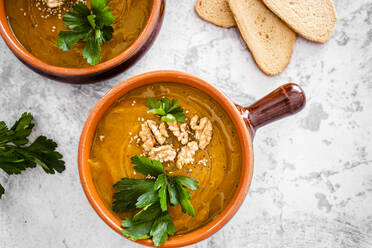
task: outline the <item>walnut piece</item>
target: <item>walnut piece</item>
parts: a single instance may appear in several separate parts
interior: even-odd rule
[[[148,155],[151,160],[157,160],[161,162],[165,162],[174,160],[177,154],[177,153],[174,148],[170,145],[163,145],[165,146],[153,147],[151,150]]]
[[[195,152],[199,149],[198,146],[197,142],[193,141],[191,142],[189,142],[186,146],[182,147],[180,152],[178,153],[176,165],[178,169],[182,169],[183,166],[194,162],[194,158]]]
[[[142,146],[144,150],[144,151],[148,152],[154,147],[155,143],[155,141],[152,135],[151,131],[148,126],[147,123],[142,123],[141,126],[141,131],[139,132],[139,136],[141,139],[143,143]]]
[[[63,5],[63,0],[46,0],[46,3],[49,8],[55,8],[60,6]]]
[[[195,139],[199,141],[199,145],[200,149],[205,149],[210,142],[212,137],[212,131],[213,129],[211,121],[206,117],[201,118],[198,125],[199,116],[195,115],[190,119],[190,124],[191,128],[195,131]]]
[[[155,121],[151,120],[147,120],[146,122],[149,128],[150,128],[156,139],[160,145],[164,144],[165,141],[168,136],[168,134],[166,130],[164,124],[161,128],[161,130],[159,130],[158,126],[157,126]]]
[[[174,135],[175,136],[176,136],[179,142],[184,145],[188,143],[188,128],[187,123],[184,123],[179,126],[177,121],[173,121],[172,123],[168,122],[167,121],[169,129],[171,130]]]
[[[211,141],[213,128],[212,123],[207,117],[200,118],[195,114],[190,121],[190,128],[195,131],[195,137],[196,141],[189,142],[189,127],[187,123],[179,123],[175,121],[171,123],[167,122],[169,129],[183,146],[181,148],[178,152],[174,149],[172,145],[164,145],[168,137],[169,137],[165,122],[162,122],[159,126],[154,120],[146,120],[141,125],[141,131],[139,132],[139,136],[143,142],[142,146],[145,152],[151,160],[156,160],[163,162],[174,161],[177,156],[176,166],[179,170],[185,165],[194,163],[194,156],[197,150],[201,149],[205,149],[210,142]],[[160,146],[155,147],[158,143]]]
[[[159,126],[159,130],[161,135],[167,138],[169,137],[166,127],[165,123],[163,121]]]
[[[157,126],[155,121],[151,120],[148,120],[141,124],[141,130],[139,133],[139,135],[143,143],[142,146],[145,151],[148,152],[153,148],[155,144],[155,140],[153,136],[153,134],[160,145],[163,145],[166,140],[167,137],[169,137],[164,123],[162,123],[159,127]]]

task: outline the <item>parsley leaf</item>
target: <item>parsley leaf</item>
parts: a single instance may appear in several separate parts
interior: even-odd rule
[[[101,31],[102,33],[103,41],[108,41],[112,39],[113,34],[114,30],[112,26],[104,26]]]
[[[182,185],[192,190],[197,190],[198,188],[198,182],[194,179],[188,177],[182,176],[176,176],[175,179],[175,181],[181,185]]]
[[[146,105],[149,109],[148,112],[157,115],[161,116],[161,120],[167,122],[174,122],[172,121],[184,122],[185,120],[185,116],[182,108],[178,106],[180,102],[180,100],[178,99],[174,99],[171,101],[167,98],[166,97],[159,100],[157,100],[153,98],[148,98],[146,104]]]
[[[9,131],[5,123],[6,122],[0,122],[0,146],[2,146],[9,142],[10,142],[16,145],[23,145],[28,143],[28,137],[31,133],[34,126],[35,125],[31,123],[33,118],[31,114],[29,113],[23,113],[19,120],[16,121]]]
[[[167,234],[168,226],[168,219],[166,216],[170,215],[167,212],[166,214],[158,216],[155,220],[151,228],[150,235],[151,236],[155,246],[158,246],[163,243],[168,239],[168,232]],[[169,218],[170,220],[172,219],[170,218]]]
[[[89,31],[90,29],[89,22],[87,18],[86,17],[90,15],[91,12],[87,6],[81,2],[80,2],[72,7],[74,11],[70,11],[65,13],[63,19],[64,24],[68,26],[69,29],[73,29],[77,31]]]
[[[156,177],[160,174],[164,172],[163,166],[159,161],[155,160],[150,161],[149,159],[145,157],[144,157],[135,156],[131,157],[131,163],[135,165],[134,168],[136,171],[146,176],[150,175],[151,176]]]
[[[52,139],[48,139],[44,136],[39,136],[30,146],[26,147],[20,147],[14,148],[14,151],[24,156],[26,160],[34,162],[35,164],[39,164],[44,170],[47,173],[52,174],[56,171],[60,173],[64,171],[65,168],[64,163],[61,159],[62,159],[62,155],[55,151],[57,145]]]
[[[150,237],[150,233],[154,220],[160,215],[161,211],[159,203],[157,203],[152,205],[147,208],[142,210],[135,215],[134,217],[130,218],[126,218],[126,219],[122,221],[122,226],[126,228],[125,229],[121,231],[124,235],[133,240],[144,239],[146,239]]]
[[[120,212],[128,210],[132,210],[136,208],[140,208],[145,207],[159,200],[157,191],[157,187],[155,190],[155,180],[134,179],[124,178],[113,186],[115,190],[120,191],[114,194],[113,199],[113,210],[116,212]],[[135,165],[134,168],[137,172],[142,174],[146,176],[158,177],[159,175],[163,175],[164,171],[163,166],[159,161],[155,160],[150,161],[148,158],[144,157],[136,156],[131,157],[131,162]]]
[[[172,219],[170,215],[169,216],[169,212],[165,217],[165,219],[168,223],[167,227],[167,231],[168,235],[174,235],[174,234],[176,230]]]
[[[157,179],[154,185],[154,189],[157,190],[158,190],[158,194],[160,202],[160,205],[163,212],[166,211],[167,211],[167,180],[165,174],[160,174]]]
[[[159,201],[159,197],[157,191],[154,189],[153,189],[139,196],[136,203],[136,207],[139,208],[144,208],[149,206],[153,204],[154,203]]]
[[[86,39],[87,35],[88,34],[84,31],[67,30],[65,31],[61,31],[59,34],[59,38],[57,41],[57,46],[64,51],[67,51],[75,44],[80,40],[82,39]]]
[[[101,57],[101,45],[98,41],[93,35],[92,33],[89,33],[86,39],[85,38],[86,43],[83,49],[82,56],[87,59],[87,62],[92,65],[94,65],[98,64]]]
[[[195,213],[192,205],[190,201],[191,197],[189,191],[188,191],[178,182],[177,181],[176,186],[179,196],[179,200],[181,207],[182,211],[193,217],[195,216]]]
[[[168,192],[170,204],[174,206],[179,204],[178,198],[179,198],[177,189],[176,188],[174,184],[173,183],[169,183],[167,187],[168,187]]]
[[[111,25],[114,23],[114,17],[108,5],[107,7],[107,0],[91,0],[91,9],[81,2],[77,3],[72,7],[72,11],[65,13],[63,20],[64,23],[70,30],[61,31],[58,36],[57,45],[60,49],[66,51],[70,50],[72,46],[81,40],[85,42],[85,45],[82,52],[82,56],[86,59],[89,64],[94,65],[98,64],[101,58],[101,46],[104,42],[111,41],[114,30]]]
[[[162,213],[161,209],[159,204],[153,204],[148,209],[144,209],[137,213],[134,217],[126,219],[122,221],[122,225],[125,229],[121,231],[124,235],[133,240],[144,239],[150,238],[151,236],[155,246],[158,246],[165,242],[168,238],[168,235],[174,235],[175,231],[175,227],[173,223],[172,219],[168,212]]]
[[[2,148],[4,149],[0,149],[0,168],[4,171],[9,175],[15,174],[19,174],[24,170],[27,168],[32,168],[36,167],[36,164],[24,159],[21,155],[17,153],[13,150],[6,149]]]
[[[122,227],[126,228],[122,231],[123,235],[124,235],[132,240],[145,239],[150,238],[149,233],[151,229],[152,224],[152,220],[151,220],[144,222],[137,222],[133,221],[133,218],[126,218],[122,223]]]
[[[137,200],[140,196],[149,191],[153,190],[155,180],[134,179],[124,178],[113,186],[115,190],[120,191],[113,195],[113,204],[112,209],[116,212],[120,212],[130,210],[136,209],[137,202],[139,206],[142,206],[144,200]]]
[[[56,171],[60,173],[65,169],[65,164],[60,153],[56,151],[57,145],[55,142],[43,136],[39,136],[36,140],[29,145],[26,145],[30,142],[28,138],[32,131],[34,124],[32,123],[33,117],[30,113],[23,113],[21,117],[14,124],[9,130],[5,122],[0,122],[0,169],[10,175],[15,174],[19,174],[24,170],[28,168],[34,168],[38,165],[40,165],[46,173],[52,174]],[[0,185],[0,199],[5,189]]]
[[[159,202],[156,202],[148,207],[143,209],[136,214],[133,218],[133,222],[134,221],[138,223],[152,221],[158,216],[160,215],[161,211],[160,205]]]
[[[186,188],[193,190],[198,189],[198,181],[184,176],[171,177],[166,175],[162,164],[156,160],[151,161],[145,157],[133,156],[131,159],[136,171],[146,176],[150,175],[153,179],[134,179],[124,178],[113,186],[118,192],[114,193],[113,211],[120,212],[129,210],[140,209],[135,215],[122,221],[122,225],[125,229],[121,231],[125,236],[133,240],[152,238],[155,246],[158,246],[167,241],[169,235],[174,235],[175,229],[172,219],[168,211],[168,204],[175,206],[179,204],[184,212],[194,217],[195,213],[190,201],[191,197],[189,192]]]
[[[195,216],[195,213],[192,205],[190,201],[191,197],[189,191],[187,191],[184,187],[188,188],[192,190],[197,190],[198,188],[198,182],[194,179],[188,177],[182,176],[178,176],[174,178],[174,179],[176,183],[176,186],[178,190],[180,202],[181,207],[183,212],[188,214],[193,217]]]
[[[110,12],[110,7],[107,6],[107,0],[92,0],[91,2],[92,12],[96,15],[97,23],[101,29],[102,28],[105,26],[109,26],[112,25],[114,21],[114,17],[111,11]]]

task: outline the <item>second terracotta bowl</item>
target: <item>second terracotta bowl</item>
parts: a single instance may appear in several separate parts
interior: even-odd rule
[[[151,10],[149,18],[144,28],[134,43],[123,52],[114,58],[94,66],[83,68],[69,68],[53,66],[46,63],[37,58],[27,51],[17,39],[12,31],[8,21],[5,9],[5,0],[0,0],[0,34],[8,46],[20,61],[36,72],[52,79],[64,82],[81,84],[84,83],[92,83],[112,77],[123,71],[136,62],[140,58],[141,58],[150,47],[155,39],[161,27],[163,19],[165,0],[153,0],[153,4]]]
[[[287,84],[280,87],[268,95],[247,108],[236,105],[232,102],[222,93],[212,85],[194,76],[182,72],[172,71],[157,71],[136,76],[119,84],[112,89],[103,97],[98,102],[91,112],[86,122],[81,135],[78,154],[78,163],[81,182],[85,193],[90,203],[99,216],[116,232],[121,233],[121,222],[104,204],[100,198],[93,183],[90,166],[88,162],[97,125],[107,110],[121,97],[131,91],[142,86],[162,82],[171,82],[191,86],[204,92],[216,100],[225,110],[233,122],[238,133],[242,152],[242,171],[238,187],[232,199],[226,208],[212,221],[199,229],[186,234],[173,236],[165,243],[161,247],[179,247],[192,244],[200,241],[208,237],[216,232],[221,228],[230,220],[240,207],[245,197],[251,182],[253,167],[253,153],[252,142],[256,129],[270,122],[297,112],[303,108],[305,104],[305,95],[301,88],[295,84]],[[146,245],[151,246],[152,240],[141,240],[136,242]]]

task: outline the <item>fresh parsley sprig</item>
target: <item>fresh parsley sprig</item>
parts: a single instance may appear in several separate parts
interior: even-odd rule
[[[70,30],[61,31],[58,36],[57,45],[60,49],[66,51],[70,50],[72,46],[81,40],[82,40],[86,43],[82,52],[82,56],[87,59],[87,62],[92,65],[95,65],[99,63],[101,56],[101,45],[105,42],[111,40],[114,31],[112,25],[114,21],[114,17],[108,5],[107,7],[107,0],[91,0],[91,9],[81,2],[72,6],[73,10],[66,13],[63,18],[64,25],[67,25]]]
[[[56,151],[57,145],[54,141],[43,136],[39,136],[34,142],[29,145],[26,145],[30,142],[28,138],[32,131],[34,124],[32,123],[33,117],[30,113],[23,113],[19,120],[17,120],[13,126],[9,130],[5,122],[0,122],[0,168],[8,174],[10,175],[15,174],[19,174],[24,170],[28,168],[35,168],[37,164],[41,166],[46,173],[53,174],[57,171],[59,173],[65,170],[64,162],[60,153]],[[0,199],[5,191],[2,185],[0,183]]]
[[[160,100],[157,100],[153,98],[148,98],[146,104],[147,107],[151,109],[147,111],[150,113],[161,116],[161,120],[167,122],[174,122],[172,121],[184,122],[185,120],[185,116],[182,108],[178,106],[181,100],[177,99],[172,99],[172,101],[165,97]]]
[[[125,229],[122,232],[125,236],[133,240],[146,239],[151,237],[156,247],[167,241],[169,235],[174,235],[175,229],[172,219],[168,211],[168,205],[177,206],[179,203],[183,212],[193,217],[196,215],[190,200],[191,198],[190,193],[186,188],[193,190],[198,190],[198,182],[194,179],[182,176],[171,177],[166,175],[162,164],[156,160],[150,161],[147,157],[132,156],[131,161],[136,171],[153,179],[134,179],[124,178],[118,182],[112,187],[117,191],[113,196],[113,211],[120,212],[137,209],[142,209],[131,218],[127,218],[122,221],[122,225]]]

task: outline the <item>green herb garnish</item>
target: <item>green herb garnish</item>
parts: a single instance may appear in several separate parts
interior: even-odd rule
[[[135,170],[140,173],[152,179],[134,179],[124,178],[114,185],[114,189],[118,191],[113,196],[113,211],[120,212],[137,209],[142,209],[131,218],[127,218],[122,221],[122,225],[125,229],[121,231],[125,236],[133,240],[146,239],[151,237],[156,247],[167,241],[169,235],[174,235],[175,229],[172,219],[168,211],[168,205],[174,206],[180,204],[183,212],[193,217],[196,215],[190,200],[191,198],[190,193],[186,188],[193,190],[198,189],[198,182],[194,179],[182,176],[171,177],[166,175],[162,164],[156,160],[151,161],[145,157],[133,156],[131,160]]]
[[[60,31],[57,46],[64,51],[68,51],[75,43],[82,40],[86,43],[82,52],[82,56],[87,59],[87,62],[92,65],[95,65],[99,63],[101,56],[101,47],[102,43],[111,40],[114,31],[112,25],[114,21],[114,17],[108,5],[107,7],[107,0],[91,0],[91,9],[81,2],[73,6],[73,10],[66,13],[63,18],[64,25],[67,25],[70,30]]]
[[[150,108],[149,113],[153,113],[153,114],[161,116],[161,120],[167,122],[174,122],[172,121],[184,122],[185,120],[185,116],[182,108],[178,106],[181,100],[177,99],[172,99],[172,101],[165,97],[160,100],[157,100],[153,98],[148,98],[146,104],[147,107]]]
[[[33,116],[29,113],[23,113],[19,120],[9,129],[8,128],[5,122],[0,122],[0,168],[8,174],[19,174],[27,168],[35,168],[37,164],[41,166],[46,173],[53,174],[56,172],[61,172],[65,170],[64,162],[62,159],[62,155],[56,151],[57,145],[53,140],[48,139],[44,136],[40,136],[32,143],[28,145],[29,141],[28,137],[31,133],[34,126],[32,122]],[[0,199],[5,190],[0,183]]]

